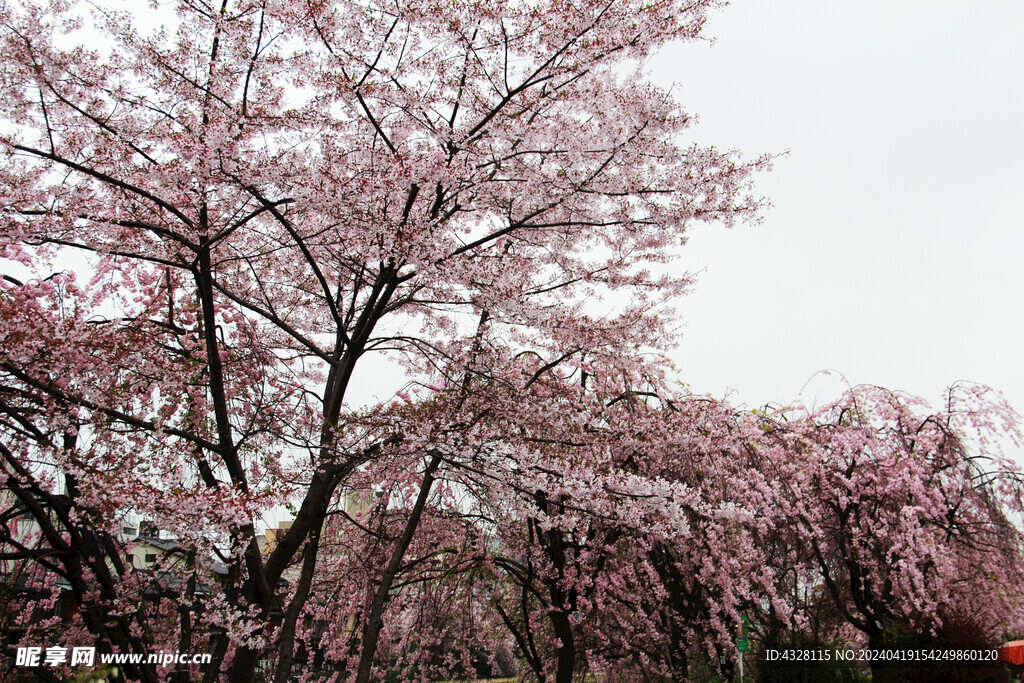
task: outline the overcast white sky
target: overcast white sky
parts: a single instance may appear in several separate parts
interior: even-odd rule
[[[1022,224],[1024,208],[1024,1],[987,0],[971,3],[936,0],[871,0],[854,3],[813,0],[739,0],[711,18],[707,30],[717,43],[680,45],[659,55],[649,66],[657,82],[675,83],[678,98],[689,112],[700,115],[697,140],[754,154],[790,151],[757,184],[773,205],[760,226],[695,229],[683,267],[703,271],[694,292],[680,307],[687,322],[676,358],[692,389],[751,405],[795,400],[818,370],[837,369],[853,384],[869,383],[907,390],[935,402],[948,384],[962,379],[984,382],[1002,390],[1019,411],[1024,409]],[[808,401],[830,395],[829,382],[814,381],[803,394]]]

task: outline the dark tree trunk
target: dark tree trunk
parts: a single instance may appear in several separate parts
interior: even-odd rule
[[[434,481],[434,473],[440,465],[441,460],[439,456],[433,456],[424,473],[424,477],[419,493],[402,534],[397,542],[374,595],[364,629],[361,645],[360,659],[354,683],[369,683],[372,666],[380,633],[383,626],[383,614],[392,586],[402,564],[405,553],[414,535]]]

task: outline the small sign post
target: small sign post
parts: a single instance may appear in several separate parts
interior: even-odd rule
[[[741,617],[741,624],[737,634],[737,648],[739,652],[740,683],[743,683],[744,677],[744,653],[749,650],[749,620],[744,613]]]

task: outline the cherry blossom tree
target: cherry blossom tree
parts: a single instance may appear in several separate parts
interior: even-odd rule
[[[0,362],[5,390],[4,471],[12,490],[65,498],[63,523],[47,535],[69,574],[97,573],[75,595],[99,615],[117,600],[132,569],[118,566],[114,528],[127,509],[151,518],[195,551],[192,573],[203,573],[216,555],[228,566],[224,588],[202,617],[216,635],[209,679],[226,670],[233,680],[250,680],[263,651],[289,651],[316,566],[325,521],[347,481],[365,465],[414,440],[406,425],[346,406],[353,375],[366,355],[386,352],[429,386],[432,374],[471,351],[480,335],[547,358],[574,348],[601,347],[624,367],[668,340],[664,302],[689,283],[667,267],[693,221],[734,222],[756,212],[745,189],[753,164],[684,141],[690,118],[634,70],[637,61],[668,40],[696,38],[712,1],[490,4],[245,2],[179,2],[160,30],[143,30],[125,11],[67,1],[2,7],[3,89],[4,352]],[[143,616],[126,616],[113,632],[98,618],[85,626],[110,650],[147,651]],[[295,522],[265,558],[258,549],[256,520],[281,503],[295,506]],[[420,484],[426,500],[442,460],[424,453]],[[359,675],[365,680],[378,626],[371,618]],[[414,516],[391,555],[399,565],[417,525]],[[177,628],[186,646],[196,626],[183,608]],[[96,530],[98,540],[57,538],[75,528]],[[633,294],[626,304],[592,305],[619,290]],[[386,587],[371,606],[377,616],[386,604]],[[298,578],[286,582],[285,571],[298,562]]]
[[[961,384],[951,388],[943,409],[935,411],[918,398],[873,387],[856,387],[834,403],[793,421],[766,428],[766,436],[785,443],[764,453],[778,477],[781,513],[793,526],[793,555],[801,561],[791,568],[809,586],[817,586],[845,623],[857,630],[871,649],[900,646],[902,633],[936,634],[947,625],[970,625],[987,647],[995,647],[1007,633],[1018,633],[1024,628],[1021,515],[1024,498],[1020,468],[1001,454],[1002,441],[1019,439],[1016,413],[987,387]],[[871,661],[874,677],[887,681],[884,661]]]
[[[718,657],[733,654],[731,625],[752,599],[775,600],[771,569],[765,569],[759,541],[777,521],[764,512],[774,508],[774,491],[756,469],[758,453],[750,445],[764,436],[758,419],[710,399],[674,395],[657,375],[635,375],[607,365],[597,352],[560,355],[557,363],[531,356],[514,357],[509,364],[491,358],[475,381],[476,393],[464,405],[479,404],[477,422],[496,441],[460,461],[449,460],[463,490],[475,493],[471,509],[494,533],[481,562],[491,575],[490,606],[513,637],[527,666],[538,680],[569,681],[581,670],[606,670],[610,665],[686,679],[688,650]]]

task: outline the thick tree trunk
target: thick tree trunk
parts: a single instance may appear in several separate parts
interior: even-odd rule
[[[568,615],[563,611],[559,611],[550,616],[554,633],[560,644],[557,650],[557,665],[555,683],[572,683],[576,661],[575,643],[571,623]]]
[[[547,532],[539,531],[537,537],[545,549],[548,556],[558,573],[556,578],[547,580],[552,610],[549,614],[553,632],[559,643],[556,649],[556,667],[555,683],[572,683],[576,662],[575,640],[569,614],[576,609],[578,595],[572,587],[567,592],[562,584],[567,563],[565,538],[560,530],[552,529]],[[544,493],[538,492],[536,499],[541,510],[547,512],[548,502]],[[565,508],[559,508],[560,513]]]

